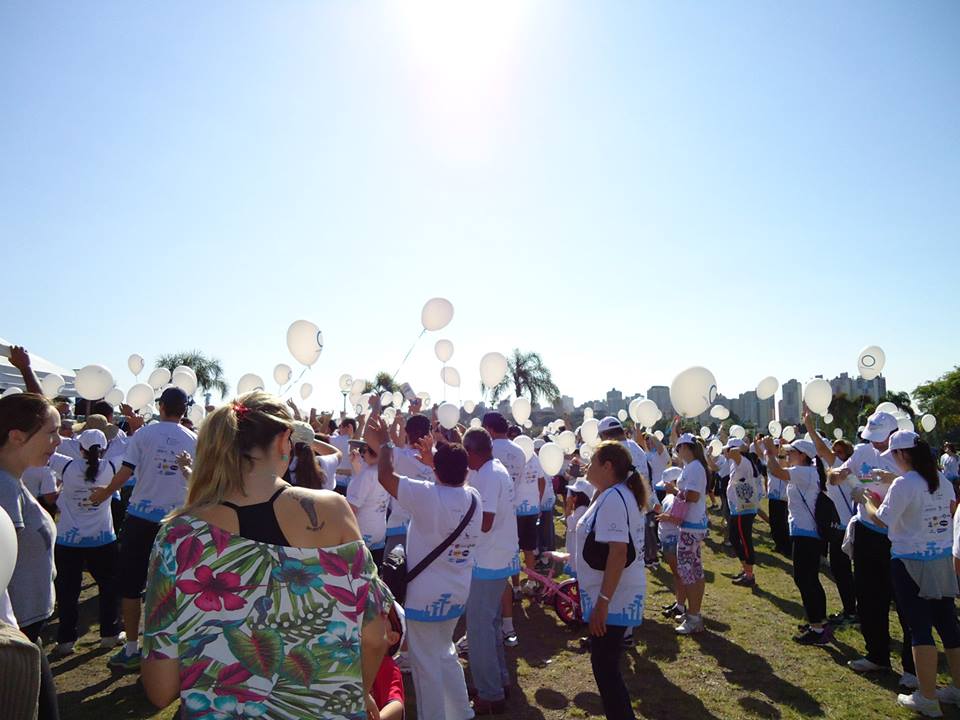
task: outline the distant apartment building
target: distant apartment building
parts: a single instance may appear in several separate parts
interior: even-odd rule
[[[614,388],[613,388],[606,393],[606,400],[607,412],[613,415],[617,414],[621,409],[625,409],[625,405],[622,392]]]
[[[845,372],[829,381],[834,395],[844,394],[849,398],[854,399],[864,396],[870,397],[873,402],[877,402],[887,393],[886,380],[882,375],[870,380],[866,380],[861,377],[851,377]]]
[[[791,379],[782,384],[782,398],[779,402],[779,421],[782,423],[799,423],[802,418],[802,391],[801,384],[795,379]]]
[[[654,402],[666,418],[672,418],[674,414],[674,410],[670,398],[670,391],[668,386],[652,386],[647,390],[646,397]]]
[[[563,395],[553,401],[553,409],[559,413],[572,413],[575,408],[574,399],[569,396]]]

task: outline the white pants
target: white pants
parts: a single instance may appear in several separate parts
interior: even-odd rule
[[[411,665],[416,698],[418,720],[467,720],[475,716],[469,703],[464,676],[453,641],[453,635],[458,619],[436,622],[415,621],[407,619],[407,632],[408,657]]]

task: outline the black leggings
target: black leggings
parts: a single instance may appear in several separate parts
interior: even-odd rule
[[[98,586],[100,638],[115,637],[120,631],[119,617],[120,599],[116,576],[118,568],[118,545],[116,541],[95,547],[70,547],[57,544],[55,550],[57,574],[55,580],[59,622],[56,639],[60,643],[77,641],[78,605],[84,567],[88,569]]]
[[[635,720],[636,716],[633,712],[628,691],[623,680],[620,664],[625,627],[621,626],[607,625],[605,635],[598,637],[593,635],[590,639],[591,663],[593,672],[607,720]]]
[[[812,624],[822,623],[826,617],[826,596],[819,577],[820,563],[825,543],[819,538],[796,536],[792,538],[793,544],[793,575],[795,583],[800,593],[807,620]]]
[[[41,621],[19,629],[32,642],[40,646],[40,681],[38,705],[38,720],[59,720],[59,714],[56,689],[52,673],[50,669],[47,656],[42,647],[39,638],[41,632],[47,621]]]
[[[737,556],[740,561],[747,565],[753,566],[755,562],[753,535],[753,524],[755,516],[751,514],[733,515],[730,519],[730,538]]]
[[[768,503],[771,535],[775,545],[775,549],[782,554],[786,555],[790,555],[792,550],[791,540],[789,534],[787,501],[783,500],[770,499]]]
[[[828,548],[829,556],[829,566],[842,603],[843,613],[847,615],[856,615],[857,611],[856,597],[851,560],[842,549],[842,540],[831,541]]]
[[[960,646],[960,626],[955,611],[954,598],[946,597],[934,600],[919,597],[919,588],[900,559],[892,559],[891,564],[891,573],[893,586],[898,606],[902,608],[904,616],[909,626],[912,639],[912,646],[935,645],[931,629],[936,628],[945,649],[954,649]]]

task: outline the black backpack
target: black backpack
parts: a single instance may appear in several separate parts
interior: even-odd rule
[[[827,545],[836,542],[842,542],[844,537],[846,528],[841,522],[835,504],[822,489],[817,492],[813,511],[811,513],[815,522],[820,539],[825,541]],[[805,498],[801,492],[804,505],[810,510]],[[827,555],[827,547],[825,546],[823,555]]]

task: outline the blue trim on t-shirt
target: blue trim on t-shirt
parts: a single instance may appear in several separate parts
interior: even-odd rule
[[[407,532],[407,523],[402,524],[404,525],[389,527],[386,528],[386,536],[391,537],[405,535]]]
[[[930,561],[950,557],[952,553],[952,548],[943,548],[933,551],[929,551],[914,553],[901,553],[891,552],[891,557],[898,559],[906,559],[924,561]]]
[[[127,509],[127,514],[152,522],[158,523],[173,510],[175,506],[165,507],[154,506],[147,500],[145,500],[135,506],[130,504]]]
[[[405,616],[407,620],[412,620],[422,622],[440,622],[461,617],[464,613],[465,607],[463,604],[456,604],[448,606],[443,602],[450,596],[446,594],[433,603],[430,609],[421,609],[409,607],[404,608]]]
[[[735,511],[731,508],[730,512],[730,516],[753,515],[757,515],[757,509],[752,509],[739,511]]]
[[[474,566],[472,574],[472,577],[483,580],[491,580],[512,577],[520,572],[520,568],[519,555],[516,555],[509,566],[501,568],[485,568]]]
[[[858,522],[868,529],[879,534],[884,535],[888,535],[888,528],[879,526],[862,519],[858,519]]]
[[[98,536],[86,537],[77,537],[78,532],[77,528],[71,528],[71,530],[65,533],[56,535],[56,544],[66,547],[98,547],[107,545],[117,540],[115,532],[102,531]]]
[[[804,528],[800,528],[790,523],[789,530],[789,535],[792,537],[809,537],[819,539],[819,535],[816,530],[809,530]]]
[[[681,528],[689,530],[708,530],[708,522],[709,521],[705,520],[701,523],[696,523],[685,521],[682,522],[680,526]]]
[[[530,505],[528,501],[524,500],[523,504],[516,507],[516,516],[520,517],[535,516],[539,516],[540,512],[540,508],[539,505]]]

